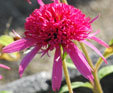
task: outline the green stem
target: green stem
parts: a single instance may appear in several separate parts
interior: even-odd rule
[[[92,69],[93,70],[94,70],[94,66],[91,59],[90,58],[86,49],[84,44],[79,42],[80,45],[83,51],[88,62],[88,63]]]
[[[69,91],[69,93],[73,93],[73,91],[71,85],[71,81],[70,80],[68,71],[67,66],[65,60],[65,55],[64,54],[66,53],[63,53],[63,49],[61,45],[61,52],[62,62],[64,73],[66,81]]]
[[[63,61],[63,68],[66,81],[69,91],[69,93],[73,93],[72,86],[71,88],[71,83],[68,72],[67,67],[67,66],[64,60]]]
[[[67,0],[62,0],[63,3],[68,4]]]
[[[89,56],[88,57],[88,53],[83,43],[79,43],[85,55],[88,62],[90,66],[93,70],[92,73],[94,77],[94,84],[92,84],[93,86],[93,92],[96,93],[103,93],[100,83],[100,82],[97,75],[97,70],[95,69],[93,64]]]
[[[100,57],[96,63],[95,65],[95,69],[97,72],[99,68],[103,61],[104,60]]]
[[[97,72],[96,69],[93,73],[94,79],[94,84],[93,89],[94,93],[103,93],[103,91],[101,87],[100,82],[98,78]]]

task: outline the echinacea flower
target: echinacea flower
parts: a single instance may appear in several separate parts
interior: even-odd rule
[[[46,4],[43,3],[42,0],[37,0],[40,5],[40,7],[39,9],[35,9],[31,15],[30,13],[30,16],[26,18],[25,27],[24,37],[7,46],[3,49],[3,52],[9,53],[23,50],[30,47],[35,47],[25,56],[20,64],[19,69],[19,73],[21,77],[23,73],[26,68],[34,56],[41,51],[42,55],[43,55],[54,49],[56,49],[54,59],[52,77],[52,87],[54,91],[59,90],[61,84],[62,76],[62,62],[60,46],[64,47],[63,48],[63,51],[67,53],[71,58],[74,64],[83,76],[91,81],[93,81],[93,79],[92,70],[87,61],[85,57],[81,51],[73,42],[74,40],[79,42],[83,42],[84,43],[93,49],[101,56],[106,63],[107,63],[106,59],[103,57],[99,50],[86,40],[89,39],[89,40],[92,39],[96,41],[102,45],[106,47],[109,47],[105,42],[94,36],[99,32],[92,33],[92,30],[91,23],[97,19],[99,17],[98,16],[92,20],[88,17],[87,17],[78,9],[70,5],[65,4],[63,3],[59,3],[58,0],[54,0],[54,3]]]
[[[2,68],[10,70],[10,67],[6,66],[7,65],[0,64],[0,68]],[[1,80],[3,78],[1,74],[0,77]]]

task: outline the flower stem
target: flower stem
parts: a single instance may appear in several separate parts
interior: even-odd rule
[[[83,51],[88,62],[88,63],[92,69],[93,70],[94,70],[94,66],[91,59],[90,58],[86,49],[84,44],[80,42],[79,43]]]
[[[62,0],[63,3],[68,4],[67,0]]]
[[[103,61],[104,60],[100,57],[95,65],[95,69],[97,72],[99,68]]]
[[[68,72],[67,67],[67,66],[64,60],[63,61],[63,65],[64,73],[66,81],[69,91],[69,93],[73,93],[72,86],[71,88],[71,83]]]
[[[92,61],[88,55],[88,53],[83,43],[79,43],[85,55],[88,62],[90,66],[93,70],[92,73],[94,77],[94,84],[92,84],[93,86],[93,92],[96,93],[103,93],[100,83],[100,82],[97,75],[97,71],[94,66],[92,62]]]
[[[93,73],[94,79],[94,84],[93,89],[94,93],[103,93],[103,91],[101,87],[100,82],[98,78],[97,72],[96,69]]]
[[[68,71],[67,66],[65,60],[66,55],[65,54],[63,51],[62,45],[61,47],[61,52],[62,62],[64,73],[66,81],[69,91],[69,93],[73,93],[73,91],[71,85],[71,81],[70,80]]]

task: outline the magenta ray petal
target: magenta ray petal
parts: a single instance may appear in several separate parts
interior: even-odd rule
[[[41,6],[45,5],[43,1],[41,0],[37,0],[38,4]]]
[[[0,64],[0,67],[6,69],[10,70],[10,67],[6,66],[7,65]]]
[[[6,53],[10,53],[22,50],[29,47],[33,45],[34,41],[35,40],[30,40],[25,38],[21,38],[23,39],[20,39],[12,43],[5,47],[4,47],[2,52]]]
[[[92,23],[99,18],[100,14],[98,15],[89,22],[91,24]]]
[[[107,65],[107,61],[101,53],[95,46],[88,42],[84,40],[85,41],[81,41],[84,43],[95,51],[98,55],[102,57],[102,58],[105,62]]]
[[[94,36],[90,38],[94,40],[103,46],[107,48],[109,48],[109,45],[100,39]]]
[[[61,54],[59,46],[57,49],[56,47],[56,52],[55,53],[53,66],[52,77],[52,87],[53,91],[59,90],[60,86],[61,86],[62,74],[62,65]]]
[[[35,48],[31,50],[31,52],[26,55],[21,62],[19,68],[19,72],[21,78],[24,71],[30,62],[39,50],[41,48],[39,47],[35,47]]]
[[[74,64],[82,75],[86,78],[93,82],[93,79],[92,70],[87,61],[86,60],[86,59],[82,53],[78,48],[77,46],[73,44],[74,45],[70,45],[68,49],[66,49],[67,52],[70,56]]]
[[[88,39],[92,39],[90,38],[92,37],[99,33],[100,31],[101,30],[97,30],[97,31],[88,35]]]
[[[2,74],[1,76],[0,74],[0,81],[3,77]]]

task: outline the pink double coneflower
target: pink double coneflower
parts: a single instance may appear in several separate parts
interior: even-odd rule
[[[0,64],[0,68],[2,68],[10,70],[10,67],[6,66],[7,65]],[[1,80],[3,78],[1,74],[0,77]]]
[[[19,73],[21,77],[25,69],[28,65],[34,56],[41,51],[42,55],[43,55],[54,49],[56,49],[54,59],[52,77],[52,87],[54,91],[59,90],[60,86],[61,86],[62,74],[62,64],[61,51],[60,46],[62,46],[64,54],[66,52],[71,58],[74,64],[79,71],[83,76],[91,81],[93,81],[93,79],[92,70],[87,61],[85,57],[82,53],[80,49],[72,42],[75,41],[82,42],[84,43],[93,49],[101,56],[106,63],[108,63],[107,62],[98,49],[91,44],[91,43],[85,40],[90,39],[88,40],[92,39],[104,46],[106,47],[110,47],[107,44],[95,36],[98,32],[92,33],[92,30],[91,23],[97,19],[99,17],[98,16],[92,20],[88,17],[87,17],[78,9],[70,5],[65,4],[63,3],[59,3],[58,0],[54,0],[54,3],[46,4],[43,3],[42,0],[37,0],[40,5],[40,7],[39,9],[35,9],[31,15],[30,13],[30,16],[26,18],[25,27],[24,37],[19,40],[18,40],[7,46],[3,49],[3,52],[8,53],[10,53],[23,50],[24,49],[31,47],[35,47],[25,56],[20,64],[19,69]]]

